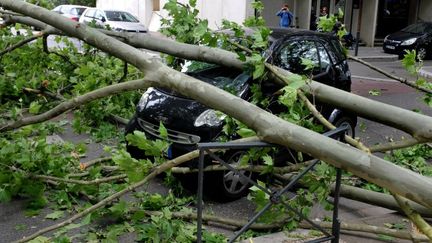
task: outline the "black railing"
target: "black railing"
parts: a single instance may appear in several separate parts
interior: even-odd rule
[[[223,149],[227,150],[232,149],[247,149],[256,147],[260,148],[269,147],[275,147],[280,145],[272,144],[260,141],[253,142],[246,142],[206,143],[198,143],[199,155],[198,181],[197,204],[197,242],[202,243],[202,223],[203,201],[204,160],[204,157],[206,153],[211,157],[219,162],[228,169],[236,173],[255,186],[269,195],[269,202],[256,214],[231,238],[229,242],[233,242],[242,234],[262,215],[273,205],[276,204],[283,203],[288,210],[293,212],[301,219],[305,220],[314,228],[322,233],[326,236],[308,242],[322,242],[331,240],[332,243],[339,243],[340,225],[340,221],[338,217],[338,209],[341,178],[341,170],[337,168],[335,192],[334,191],[332,233],[328,232],[317,224],[305,217],[297,209],[293,208],[281,199],[282,195],[292,188],[307,173],[314,168],[314,166],[320,161],[317,159],[313,160],[311,164],[305,168],[302,172],[295,176],[286,186],[279,190],[273,191],[271,189],[263,187],[256,182],[239,171],[211,151],[213,149]],[[347,129],[346,127],[340,127],[322,134],[328,137],[342,140]]]

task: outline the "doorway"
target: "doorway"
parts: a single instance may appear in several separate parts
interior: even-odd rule
[[[395,32],[407,26],[409,22],[410,5],[410,0],[380,0],[379,3],[378,10],[376,34],[375,37],[379,38],[383,38],[387,35],[391,33]]]

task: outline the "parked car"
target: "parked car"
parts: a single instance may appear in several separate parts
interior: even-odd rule
[[[388,53],[397,54],[400,58],[404,55],[406,50],[416,50],[418,59],[424,59],[430,57],[432,45],[432,22],[424,22],[410,25],[397,32],[391,34],[386,36],[384,40],[383,48],[384,52]]]
[[[51,10],[55,12],[56,12],[68,18],[78,22],[80,17],[87,8],[86,6],[74,5],[60,5]]]
[[[82,15],[79,20],[79,22],[86,24],[94,23],[97,27],[103,28],[107,28],[109,26],[112,30],[119,31],[146,33],[147,29],[138,19],[131,14],[125,11],[115,10],[105,10],[94,8],[87,8]]]
[[[136,130],[143,131],[149,139],[160,139],[159,132],[159,125],[161,121],[168,130],[168,138],[172,143],[168,152],[168,160],[196,149],[197,143],[216,141],[222,132],[223,122],[217,115],[215,111],[193,100],[179,94],[174,91],[162,88],[149,88],[142,96],[137,106],[135,114],[126,127],[126,134],[132,133]],[[313,70],[314,80],[321,82],[346,91],[350,91],[351,85],[351,76],[346,57],[338,39],[332,35],[311,31],[292,29],[279,29],[273,29],[270,41],[272,43],[266,55],[267,62],[296,73],[305,73],[304,67],[301,63],[301,58],[306,58],[313,61],[316,66]],[[189,75],[223,89],[227,90],[246,100],[251,99],[251,91],[252,77],[246,73],[238,70],[208,64],[196,71],[188,72]],[[248,192],[248,183],[233,172],[229,171],[206,174],[206,182],[212,182],[210,186],[213,195],[217,195],[219,200],[236,199]],[[348,134],[354,136],[355,127],[357,123],[357,117],[329,105],[317,105],[324,116],[337,126],[348,126]],[[264,94],[272,99],[269,109],[274,113],[278,113],[280,109],[287,109],[275,102],[278,98],[273,95],[280,87],[265,81],[262,90]],[[223,154],[225,161],[236,164],[241,158],[243,151],[234,151]],[[131,145],[127,145],[127,150],[133,157],[140,158],[144,157],[143,151]],[[196,161],[187,164],[189,166],[196,166]],[[251,173],[246,174],[251,177]]]

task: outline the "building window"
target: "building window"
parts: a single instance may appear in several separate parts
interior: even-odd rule
[[[160,0],[153,0],[153,11],[160,11]]]

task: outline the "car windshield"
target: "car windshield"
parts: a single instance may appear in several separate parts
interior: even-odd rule
[[[77,16],[81,16],[83,12],[84,12],[86,8],[74,8],[72,9],[71,9],[70,13],[75,15]]]
[[[128,22],[139,22],[134,16],[129,13],[121,11],[105,11],[108,21]]]
[[[432,26],[429,24],[423,23],[420,23],[416,24],[410,25],[401,30],[401,31],[416,34],[422,34],[427,33],[432,31]]]

